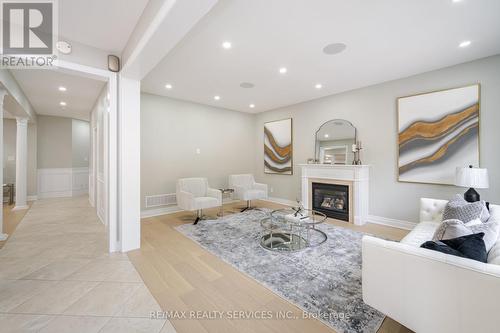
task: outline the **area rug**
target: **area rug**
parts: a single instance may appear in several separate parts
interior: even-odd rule
[[[361,240],[364,234],[328,224],[322,224],[317,227],[328,235],[328,240],[320,246],[293,253],[277,253],[262,248],[259,243],[263,230],[260,221],[270,210],[252,210],[246,212],[227,216],[216,220],[205,220],[196,225],[188,224],[177,226],[177,230],[223,260],[254,279],[275,293],[331,327],[338,332],[362,332],[373,333],[377,331],[385,316],[364,303],[362,299],[361,272]]]

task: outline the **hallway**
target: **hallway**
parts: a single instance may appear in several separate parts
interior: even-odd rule
[[[161,311],[160,307],[125,254],[108,254],[105,228],[99,221],[86,196],[69,198],[51,199],[36,201],[0,251],[0,325],[2,332],[161,332],[176,332],[168,321],[149,319],[151,311]]]

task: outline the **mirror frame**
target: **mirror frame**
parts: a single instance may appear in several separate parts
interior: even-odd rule
[[[317,136],[320,130],[327,124],[331,122],[338,121],[342,121],[347,123],[353,127],[355,132],[354,142],[356,143],[357,141],[357,129],[353,124],[353,123],[345,119],[336,118],[327,121],[322,124],[315,133],[315,150],[314,157],[315,163],[320,164],[322,164],[319,160],[318,148],[317,143]]]

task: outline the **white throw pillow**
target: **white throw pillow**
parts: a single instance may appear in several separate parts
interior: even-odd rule
[[[483,239],[485,243],[487,253],[493,246],[497,241],[500,230],[500,224],[496,222],[483,223],[475,224],[468,226],[460,220],[453,219],[443,221],[436,231],[433,237],[433,241],[445,240],[482,232],[485,234]]]
[[[480,218],[478,218],[473,220],[472,220],[466,223],[465,222],[465,226],[470,227],[476,225],[481,225],[479,224],[483,223]]]

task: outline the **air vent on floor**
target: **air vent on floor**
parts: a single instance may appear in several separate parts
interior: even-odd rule
[[[171,194],[162,194],[158,195],[146,196],[146,208],[156,207],[160,206],[175,205],[176,203],[176,197],[175,193]]]

